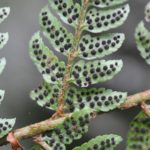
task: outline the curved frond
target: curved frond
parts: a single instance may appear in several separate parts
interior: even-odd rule
[[[66,145],[71,144],[73,141],[74,140],[80,139],[84,133],[85,134],[88,130],[89,122],[93,115],[92,111],[89,109],[85,109],[78,112],[74,112],[71,117],[66,119],[62,124],[58,126],[53,130],[46,132],[48,133],[43,134],[43,140],[47,142],[51,147],[53,149],[57,146],[57,150],[66,150],[65,144]]]
[[[93,139],[88,142],[83,144],[79,147],[74,148],[73,150],[106,150],[104,149],[111,150],[115,150],[113,149],[117,147],[116,146],[122,141],[122,138],[120,136],[111,134],[109,135],[105,135],[99,136]]]
[[[117,74],[121,71],[123,64],[122,60],[111,60],[107,61],[103,60],[100,61],[98,60],[87,62],[86,62],[82,60],[74,64],[72,71],[71,80],[74,83],[78,86],[83,87],[88,87],[90,85],[95,84],[100,82],[104,82],[111,79]]]
[[[122,5],[115,8],[112,8],[101,10],[94,8],[92,8],[88,11],[86,16],[85,27],[84,29],[90,32],[95,33],[99,33],[105,31],[107,31],[111,29],[116,28],[123,24],[127,18],[129,13],[130,9],[128,4],[124,5]]]
[[[144,112],[140,112],[131,123],[129,132],[128,137],[127,150],[148,150],[150,147],[150,127],[149,129],[150,125],[150,117],[146,115],[145,114]]]
[[[2,23],[8,16],[10,12],[10,8],[8,7],[2,7],[4,8],[0,8],[0,23]]]
[[[0,105],[1,103],[2,102],[4,98],[5,92],[4,90],[0,90]]]
[[[89,0],[91,1],[91,5],[95,6],[96,7],[102,8],[106,8],[118,5],[122,4],[128,1],[126,0]]]
[[[60,17],[62,21],[66,23],[75,27],[78,22],[80,10],[80,6],[79,3],[74,3],[73,0],[49,0],[50,6],[50,7],[56,11],[56,12]]]
[[[12,129],[15,124],[16,120],[15,118],[13,119],[4,119],[0,118],[0,138],[1,138],[8,134]],[[0,23],[2,23],[8,16],[10,12],[10,8],[8,7],[2,7],[4,8],[0,8]],[[5,46],[7,42],[9,37],[8,33],[0,33],[0,49],[1,49]],[[2,73],[6,65],[6,60],[5,58],[1,58],[0,61],[0,74]],[[5,91],[1,90],[0,91],[0,105],[1,103],[4,98]]]
[[[36,101],[39,106],[48,108],[54,110],[56,110],[58,105],[58,97],[60,90],[61,87],[58,85],[51,85],[45,82],[37,88],[32,91],[31,92],[30,96],[32,100]]]
[[[46,47],[41,38],[39,32],[38,31],[32,38],[30,42],[30,56],[32,60],[43,77],[46,82],[54,84],[59,84],[61,82],[64,75],[65,69],[65,63],[61,61],[59,61],[57,57],[56,57],[52,51],[50,51],[48,47]]]
[[[150,63],[150,32],[145,28],[144,23],[145,22],[140,22],[137,27],[136,30],[135,34],[135,38],[138,50],[139,50],[141,55],[149,65]]]
[[[92,36],[88,34],[87,34],[83,36],[82,37],[79,44],[79,57],[89,60],[99,58],[103,58],[103,57],[111,54],[115,52],[121,47],[123,43],[125,38],[124,34],[118,33],[109,33],[111,34],[106,34],[99,36]]]
[[[0,61],[0,75],[2,73],[6,65],[6,59],[5,58],[1,58]]]
[[[1,49],[5,46],[8,41],[9,37],[8,33],[0,33],[0,49]]]
[[[43,8],[40,14],[40,23],[42,30],[44,34],[52,45],[56,51],[60,52],[66,55],[67,55],[72,46],[73,42],[73,37],[72,33],[68,32],[66,28],[64,27],[63,26],[59,20],[52,14],[48,7],[49,6],[47,6]]]
[[[146,4],[145,13],[145,20],[148,22],[150,22],[150,2],[148,2],[147,6]]]
[[[1,138],[8,134],[12,129],[15,123],[16,119],[4,119],[0,118],[0,138]]]
[[[70,109],[70,111],[78,111],[86,108],[90,108],[94,110],[92,111],[99,112],[107,112],[116,108],[126,100],[127,95],[126,93],[113,91],[109,89],[99,88],[100,89],[92,88],[79,88],[71,87],[66,94],[65,101],[65,107]]]

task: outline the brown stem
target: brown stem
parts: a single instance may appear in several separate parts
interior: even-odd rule
[[[52,150],[46,142],[44,141],[43,140],[41,136],[42,135],[38,135],[34,137],[33,140],[34,142],[40,146],[45,150]]]
[[[30,138],[45,132],[50,130],[54,128],[58,125],[62,123],[66,118],[71,117],[71,114],[64,114],[66,115],[60,118],[54,120],[50,119],[37,123],[30,125],[20,129],[17,129],[13,131],[15,139],[17,139],[19,141],[21,140]],[[130,108],[138,105],[145,101],[150,100],[150,90],[146,90],[148,91],[141,92],[134,95],[129,96],[124,104],[123,104],[118,108],[123,109],[128,109]],[[5,145],[9,143],[7,140],[7,136],[1,139],[0,140],[0,146],[1,146]]]
[[[150,113],[149,108],[148,108],[146,103],[144,102],[141,103],[141,108],[142,108],[144,113],[148,116],[150,116]]]
[[[19,150],[17,149],[24,150],[24,149],[20,144],[16,138],[14,136],[13,132],[10,132],[7,137],[7,141],[11,144],[13,150]]]
[[[119,108],[122,109],[127,109],[138,105],[145,101],[150,100],[150,90],[146,90],[148,91],[141,92],[130,96],[129,95],[125,103],[120,106]]]
[[[76,59],[78,52],[78,47],[82,32],[82,28],[84,23],[86,13],[88,6],[89,0],[83,0],[83,3],[82,4],[80,13],[78,22],[75,30],[74,41],[72,48],[72,49],[68,55],[68,59],[66,68],[66,72],[64,76],[62,88],[59,95],[58,100],[58,108],[56,114],[54,114],[53,118],[57,117],[58,115],[61,116],[62,116],[64,112],[63,108],[64,110],[64,101],[65,93],[68,89],[69,87],[69,83],[71,71],[71,68],[73,64],[75,59]]]
[[[65,114],[64,117],[63,117],[56,119],[52,120],[54,119],[48,119],[44,121],[30,125],[19,129],[14,130],[13,133],[14,138],[18,141],[25,139],[27,139],[35,136],[50,130],[53,129],[58,125],[63,123],[66,118],[71,117],[72,114]],[[7,140],[7,137],[2,138],[4,139],[0,139],[0,146],[5,145],[9,143]]]

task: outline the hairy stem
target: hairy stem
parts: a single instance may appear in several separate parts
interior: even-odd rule
[[[30,125],[19,129],[17,129],[12,132],[15,139],[19,141],[21,140],[30,138],[45,132],[55,128],[60,124],[62,124],[65,120],[66,118],[71,117],[72,114],[66,114],[62,117],[57,119],[48,119],[44,121]],[[2,138],[4,139],[0,139],[0,146],[5,145],[9,143],[7,140],[7,137]]]
[[[83,0],[80,13],[78,22],[75,30],[74,41],[72,48],[72,49],[68,55],[68,59],[66,68],[66,72],[64,76],[62,88],[59,95],[58,100],[58,109],[56,113],[57,114],[61,115],[62,114],[63,114],[64,105],[64,101],[65,93],[68,89],[69,87],[69,83],[71,71],[71,68],[73,64],[75,59],[76,59],[78,52],[78,47],[79,43],[82,33],[82,28],[84,23],[85,17],[89,2],[89,0]]]
[[[14,130],[13,133],[15,138],[20,141],[21,140],[30,138],[45,132],[55,128],[58,125],[62,123],[66,118],[71,117],[71,114],[64,114],[66,115],[62,117],[57,119],[50,119],[37,123],[27,126],[23,128]],[[128,109],[132,107],[136,106],[148,100],[150,100],[150,90],[149,90],[142,92],[132,95],[128,97],[127,98],[126,102],[119,107],[121,109]],[[0,146],[1,146],[5,145],[9,143],[7,140],[7,136],[1,139],[0,140]]]
[[[45,150],[52,150],[46,142],[44,141],[43,140],[41,136],[42,135],[38,135],[34,137],[33,140],[34,142],[40,146]]]
[[[127,109],[138,105],[145,101],[150,100],[150,90],[146,90],[148,91],[141,92],[134,95],[128,96],[128,97],[125,103],[120,106],[119,108],[122,109]]]

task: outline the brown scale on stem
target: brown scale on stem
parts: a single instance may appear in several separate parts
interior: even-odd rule
[[[57,118],[59,115],[60,117],[64,115],[64,100],[65,94],[69,87],[69,85],[71,69],[75,59],[77,58],[78,52],[78,47],[79,43],[82,33],[82,28],[84,23],[86,12],[88,8],[89,0],[83,0],[80,13],[78,23],[75,30],[74,41],[72,49],[68,55],[68,59],[66,67],[66,71],[65,73],[61,90],[59,94],[58,101],[58,108],[56,112],[52,117],[53,118]]]

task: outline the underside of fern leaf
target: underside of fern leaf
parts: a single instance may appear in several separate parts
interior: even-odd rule
[[[145,13],[145,20],[148,22],[150,22],[150,2],[148,2],[147,6],[146,4]]]
[[[146,62],[146,63],[150,65],[150,34],[149,30],[145,27],[145,25],[143,21],[141,21],[137,26],[135,32],[135,38],[137,47],[142,57]],[[145,12],[145,19],[148,23],[150,20],[150,2],[146,5]]]
[[[70,75],[69,83],[74,83],[78,86],[85,87],[101,82],[104,82],[113,78],[121,69],[123,65],[122,61],[120,60],[104,61],[106,60],[92,60],[96,58],[101,58],[114,52],[120,48],[124,40],[124,34],[117,33],[101,35],[102,36],[91,36],[88,32],[88,34],[83,35],[81,39],[78,44],[79,46],[77,52],[78,52],[78,56],[84,59],[88,59],[93,61],[86,62],[83,60],[74,63],[71,70]],[[30,43],[30,55],[35,64],[40,72],[43,76],[44,80],[48,83],[57,84],[57,89],[61,89],[61,84],[63,80],[65,72],[65,65],[63,62],[59,61],[57,57],[46,47],[42,40],[39,33],[36,33],[33,37]],[[44,34],[56,50],[68,56],[71,52],[74,44],[73,39],[75,38],[73,34],[68,32],[67,30],[58,19],[57,20],[47,6],[42,9],[40,16],[40,23]],[[62,17],[63,7],[69,8],[74,6],[74,3],[70,1],[69,2],[65,1],[60,2],[56,0],[57,1],[51,1],[52,5],[54,9],[58,9],[58,13],[61,17],[60,17],[65,23],[69,16]],[[48,104],[50,96],[53,92],[49,93],[48,90],[46,94],[41,92],[37,93],[32,92],[31,96],[35,101],[36,99],[41,106],[49,105]],[[59,90],[56,96],[51,100],[54,105],[57,106],[57,100],[60,90]],[[114,2],[112,5],[116,5],[117,8],[123,7],[124,3],[120,1],[121,6],[117,5],[118,2]],[[129,11],[129,6],[127,10],[125,6],[125,11]],[[89,6],[94,4],[89,2]],[[78,10],[82,9],[78,5]],[[91,9],[89,9],[86,14],[87,15]],[[119,20],[116,22],[120,22]],[[47,86],[51,87],[50,85]],[[85,19],[86,21],[86,15]]]
[[[67,118],[64,122],[64,123],[58,126],[53,130],[49,131],[44,134],[43,135],[43,139],[52,149],[56,149],[56,146],[58,150],[66,150],[65,144],[66,145],[71,144],[74,140],[78,140],[79,139],[87,132],[88,132],[88,128],[90,119],[94,116],[91,110],[89,109],[84,109],[84,110],[73,113],[70,118]]]
[[[115,135],[102,135],[104,136],[99,136],[93,139],[86,143],[85,143],[79,147],[74,148],[73,150],[106,150],[104,149],[110,150],[114,150],[114,149],[122,140],[123,139],[119,136]]]
[[[0,138],[1,138],[8,134],[12,129],[15,123],[15,119],[4,119],[0,118]],[[0,24],[7,18],[10,12],[10,8],[8,7],[2,7],[4,8],[0,8]],[[5,46],[7,42],[9,37],[8,33],[0,33],[0,50]],[[0,74],[2,73],[6,65],[6,60],[5,58],[1,58],[0,61]],[[4,98],[5,91],[1,90],[0,91],[0,105],[1,103]]]
[[[78,111],[85,108],[90,108],[97,112],[106,112],[112,110],[124,102],[126,98],[127,94],[122,92],[118,92],[107,89],[102,88],[98,89],[94,88],[90,88],[86,89],[72,87],[66,92],[65,99],[65,110],[68,111],[72,112],[74,111]],[[40,86],[31,92],[31,98],[37,102],[39,106],[45,107],[49,109],[56,110],[58,106],[57,103],[56,104],[59,95],[60,89],[60,87],[56,85],[54,86],[50,86],[50,85],[46,83],[42,83],[44,84]]]
[[[42,150],[42,148],[40,146],[36,145],[32,147],[31,146],[30,150]]]
[[[143,57],[148,64],[150,64],[150,40],[149,42],[150,38],[150,33],[146,28],[144,25],[144,22],[140,22],[136,29],[135,36],[137,47],[140,52],[141,56]]]
[[[65,69],[65,63],[58,60],[58,58],[54,55],[52,51],[50,51],[48,47],[46,47],[42,40],[38,31],[33,37],[31,41],[30,47],[31,51],[30,50],[30,55],[36,66],[40,73],[42,74],[45,81],[52,84],[59,84],[59,82],[61,82],[64,75]]]
[[[98,89],[92,88],[89,86],[110,80],[121,71],[123,64],[122,60],[97,60],[117,51],[122,45],[125,38],[124,33],[103,33],[104,31],[108,31],[111,29],[116,28],[123,24],[127,18],[130,9],[128,4],[126,4],[126,0],[115,0],[111,1],[95,0],[86,0],[78,1],[68,0],[70,1],[62,0],[49,0],[49,6],[45,6],[41,11],[39,18],[42,33],[39,32],[35,33],[30,42],[30,56],[39,71],[42,75],[44,80],[40,86],[32,91],[30,95],[32,99],[38,103],[38,105],[51,109],[57,112],[61,108],[65,112],[73,112],[73,122],[68,121],[69,127],[71,124],[74,128],[69,129],[68,126],[61,125],[57,131],[53,130],[43,135],[44,141],[54,149],[59,145],[56,149],[65,150],[65,144],[70,144],[73,140],[81,138],[83,133],[87,132],[87,126],[83,130],[81,123],[83,119],[83,115],[86,113],[87,118],[89,112],[106,112],[114,109],[118,107],[126,100],[127,94],[123,92],[112,91],[112,90],[102,88]],[[42,34],[43,34],[55,50],[63,54],[68,58],[66,63],[59,60],[55,54],[44,44],[44,40],[42,40]],[[64,23],[71,26],[75,31],[71,32],[64,26]],[[54,15],[51,9],[55,10],[56,14],[59,16],[60,20]],[[82,59],[80,61],[76,58]]]
[[[99,33],[104,31],[108,31],[109,30],[117,27],[124,23],[124,22],[127,18],[129,11],[129,5],[127,4],[128,5],[124,5],[113,8],[110,8],[106,10],[100,10],[96,8],[93,8],[89,10],[86,17],[85,30],[87,30],[93,33]]]
[[[150,147],[150,127],[149,129],[150,125],[150,117],[145,114],[144,112],[140,112],[131,123],[129,132],[128,137],[127,150],[148,150]]]
[[[104,82],[111,79],[117,74],[119,73],[122,68],[123,64],[122,60],[113,60],[109,61],[101,60],[96,60],[88,62],[83,61],[85,60],[80,60],[73,66],[71,79],[73,83],[74,83],[78,86],[83,87],[87,87],[93,84],[99,83],[100,82]]]

